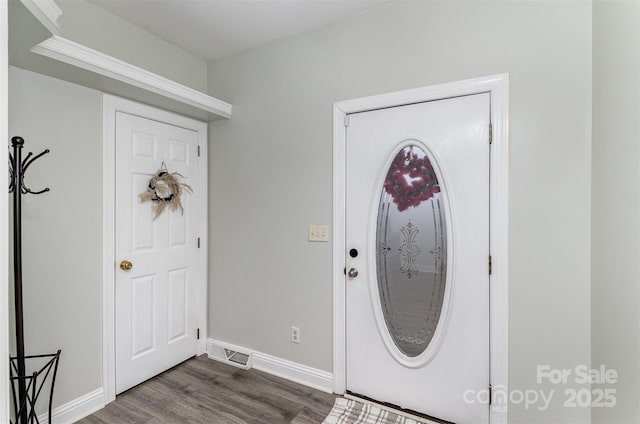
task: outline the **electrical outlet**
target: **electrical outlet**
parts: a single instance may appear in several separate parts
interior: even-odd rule
[[[328,225],[309,225],[309,236],[308,240],[312,241],[329,242],[329,232]]]
[[[300,328],[298,327],[292,326],[291,329],[291,342],[294,343],[299,344],[300,342]]]

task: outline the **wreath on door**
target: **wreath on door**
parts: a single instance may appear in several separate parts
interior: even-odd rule
[[[167,207],[173,211],[180,210],[181,214],[184,214],[184,209],[181,203],[181,198],[184,188],[192,193],[193,191],[189,185],[180,180],[184,178],[180,173],[176,172],[170,173],[167,169],[164,161],[161,167],[151,178],[147,188],[143,193],[139,194],[139,197],[142,202],[151,201],[155,203],[154,207],[155,211],[154,219],[160,216]]]
[[[386,177],[384,184],[384,190],[391,196],[399,211],[403,211],[412,206],[417,207],[421,202],[431,199],[435,194],[440,192],[439,184],[434,170],[426,154],[419,154],[413,151],[413,145],[404,148],[404,149],[397,154],[392,163]]]

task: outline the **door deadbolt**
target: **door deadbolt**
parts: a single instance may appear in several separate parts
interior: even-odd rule
[[[132,269],[133,265],[132,263],[126,260],[123,260],[120,264],[120,269],[122,269],[124,271],[128,271]]]
[[[358,270],[355,268],[350,268],[348,272],[348,277],[352,279],[357,277],[358,275]]]

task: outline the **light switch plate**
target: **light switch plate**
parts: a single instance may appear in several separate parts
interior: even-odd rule
[[[325,242],[329,242],[329,232],[328,225],[309,225],[309,234],[308,241]]]

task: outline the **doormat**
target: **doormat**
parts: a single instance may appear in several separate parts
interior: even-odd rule
[[[337,398],[332,410],[322,424],[430,424],[434,422],[430,421],[417,421],[413,419],[396,414],[371,404],[367,404],[343,398]]]

